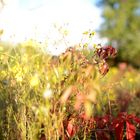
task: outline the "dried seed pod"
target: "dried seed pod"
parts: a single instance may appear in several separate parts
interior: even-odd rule
[[[96,51],[98,56],[102,59],[107,59],[109,57],[115,57],[117,53],[116,49],[111,46],[106,46],[104,47],[96,49],[98,50]]]
[[[111,46],[107,46],[103,48],[105,49],[104,50],[107,52],[108,56],[114,57],[115,55],[116,57],[117,51],[117,50]]]

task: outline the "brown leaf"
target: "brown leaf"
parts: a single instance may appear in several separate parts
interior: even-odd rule
[[[106,75],[109,70],[109,67],[107,63],[105,61],[103,64],[102,62],[99,66],[99,71],[102,75]]]
[[[109,57],[115,57],[117,53],[117,50],[111,46],[106,46],[104,47],[98,48],[97,51],[98,56],[102,59],[107,59]]]

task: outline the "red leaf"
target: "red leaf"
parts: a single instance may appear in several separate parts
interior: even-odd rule
[[[135,126],[128,121],[126,121],[126,134],[127,140],[135,140],[136,129]]]
[[[136,117],[133,118],[133,119],[136,123],[140,124],[140,118]]]
[[[68,122],[67,128],[67,132],[69,137],[73,137],[74,136],[76,132],[76,128],[73,124],[72,120]]]
[[[131,114],[130,114],[126,117],[129,119],[134,119],[135,117],[135,115]]]
[[[115,127],[116,136],[117,140],[122,140],[123,136],[123,131],[124,125],[124,121],[120,121],[122,122],[117,123]]]

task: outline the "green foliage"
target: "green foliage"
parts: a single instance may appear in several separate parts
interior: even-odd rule
[[[1,123],[0,121],[1,127],[0,134],[3,138],[1,139],[6,139],[10,138],[17,139],[17,138],[21,139],[26,138],[27,133],[30,133],[25,130],[29,129],[29,130],[36,126],[32,123],[31,125],[30,123],[35,120],[34,113],[32,110],[32,106],[34,105],[38,105],[39,102],[44,102],[41,98],[41,94],[45,88],[45,80],[43,75],[44,69],[42,63],[45,66],[46,63],[49,58],[49,56],[45,56],[34,48],[30,46],[25,46],[18,48],[8,48],[1,46],[0,57],[0,64],[1,62],[0,70],[1,68],[0,75],[0,106],[1,110],[0,114],[1,118],[0,117]],[[42,82],[41,80],[44,80],[44,84],[39,84]],[[34,88],[38,83],[38,88]],[[30,137],[33,137],[33,133],[32,135],[29,134]],[[38,78],[42,76],[42,78],[40,79]],[[41,58],[43,58],[42,62]]]
[[[107,90],[109,93],[110,98],[110,102],[112,114],[116,115],[120,112],[125,112],[132,113],[138,116],[140,116],[139,105],[140,96],[139,98],[140,86],[140,82],[139,84],[140,76],[140,71],[138,70],[136,70],[129,66],[126,66],[126,64],[124,68],[124,64],[120,64],[119,68],[113,67],[112,67],[107,75],[101,81],[100,79],[100,83],[103,87],[103,89]]]
[[[117,47],[118,49],[118,55],[116,58],[117,61],[125,61],[130,63],[135,66],[139,67],[140,65],[140,46],[139,48],[140,40],[139,38],[140,34],[140,27],[139,29],[140,21],[140,1],[138,0],[102,0],[98,3],[102,6],[103,10],[102,17],[103,15],[104,21],[102,25],[101,24],[100,32],[102,36],[107,37],[112,44],[112,45]]]

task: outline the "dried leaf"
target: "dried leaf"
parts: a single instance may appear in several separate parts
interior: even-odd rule
[[[105,62],[99,65],[99,71],[101,74],[102,75],[106,75],[109,70],[109,67],[107,63]]]
[[[67,88],[61,97],[60,101],[61,99],[61,103],[65,103],[68,99],[72,91],[72,88],[74,87],[71,86]]]
[[[99,48],[97,49],[97,53],[100,58],[103,59],[107,59],[109,57],[115,57],[117,53],[117,50],[111,46],[104,46],[106,47]]]

